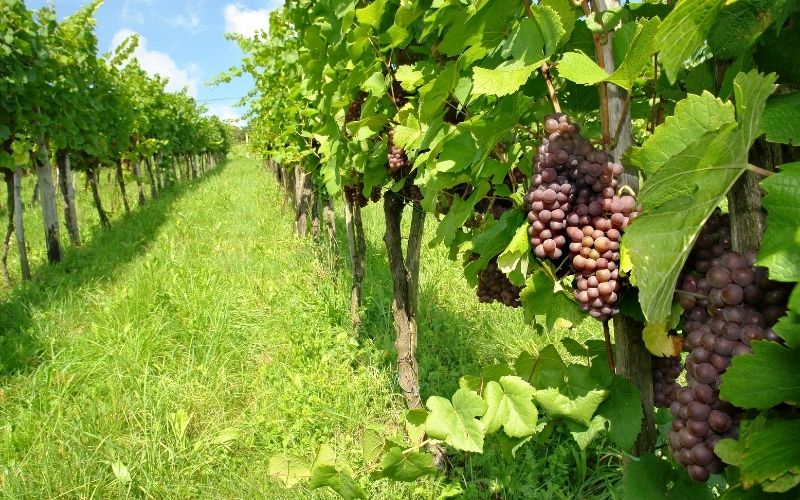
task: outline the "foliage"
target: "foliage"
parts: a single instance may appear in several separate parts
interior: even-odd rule
[[[608,124],[609,83],[629,92],[624,105],[639,143],[623,158],[627,167],[639,169],[641,213],[623,237],[622,264],[636,290],[624,311],[647,322],[643,336],[657,356],[676,348],[666,332],[679,327],[674,293],[677,277],[706,219],[721,204],[750,165],[750,151],[756,141],[796,144],[795,88],[784,84],[797,81],[788,47],[800,26],[797,2],[690,0],[628,4],[601,12],[564,0],[544,0],[538,3],[499,0],[475,3],[380,0],[348,3],[293,1],[272,16],[270,32],[237,41],[247,54],[243,65],[222,78],[250,72],[258,83],[250,99],[254,150],[280,163],[309,171],[330,195],[362,182],[365,194],[375,187],[399,193],[412,182],[422,192],[421,208],[440,217],[435,244],[445,244],[452,256],[461,256],[467,280],[474,285],[480,272],[494,259],[515,285],[526,285],[521,294],[525,318],[545,334],[581,320],[563,271],[531,255],[526,236],[525,182],[511,180],[517,170],[530,178],[545,115],[558,104],[583,126],[583,133],[610,150],[620,135]],[[638,390],[620,377],[597,371],[606,350],[590,348],[589,364],[564,364],[546,349],[530,359],[547,361],[555,378],[545,385],[509,365],[475,378],[466,377],[451,398],[430,397],[425,415],[415,410],[411,415],[432,442],[471,452],[483,451],[488,436],[496,432],[506,440],[525,440],[553,421],[563,421],[581,446],[600,433],[629,450],[639,433],[618,422],[641,419]],[[796,220],[790,200],[798,198],[793,166],[786,166],[780,174],[764,181],[767,230],[759,262],[770,267],[771,276],[795,283]],[[781,402],[795,404],[795,386],[777,383],[788,374],[782,362],[769,369],[763,366],[767,359],[791,360],[792,313],[776,327],[788,345],[755,346],[753,356],[739,356],[722,384],[740,384],[731,395],[753,395],[758,380],[775,388],[741,404],[766,408]],[[403,441],[384,451],[389,470],[428,472],[416,461],[418,443]],[[670,464],[654,458],[629,473],[662,478],[675,491],[659,490],[661,496],[697,489],[672,481]],[[386,166],[387,146],[402,148],[412,168],[398,176]],[[767,479],[743,467],[741,484],[735,467],[730,469],[731,488],[757,486]],[[602,44],[613,31],[614,71],[607,71],[600,59]],[[796,486],[792,476],[769,475],[765,489],[776,491]],[[501,216],[479,208],[486,203],[505,207]],[[729,463],[749,464],[732,452],[725,456]],[[749,428],[743,425],[743,448]],[[358,102],[358,116],[349,111]],[[763,376],[748,377],[757,368]]]

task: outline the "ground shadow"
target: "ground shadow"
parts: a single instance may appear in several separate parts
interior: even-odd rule
[[[228,163],[222,163],[219,167],[207,172],[200,178],[184,183],[173,185],[163,190],[159,196],[116,221],[110,229],[96,231],[93,238],[82,246],[65,248],[62,262],[54,265],[43,263],[33,269],[33,280],[16,287],[0,301],[0,375],[26,371],[36,366],[46,346],[39,345],[32,331],[34,315],[40,310],[47,307],[64,295],[75,292],[88,283],[112,278],[119,267],[144,254],[152,243],[162,225],[167,221],[172,208],[177,201],[210,179],[221,174]]]
[[[436,283],[427,283],[425,279],[425,256],[429,235],[426,235],[423,252],[419,300],[418,327],[418,353],[420,389],[423,402],[432,395],[452,394],[458,387],[458,380],[462,375],[479,373],[482,365],[474,347],[476,340],[475,336],[482,328],[465,316],[463,311],[453,310],[450,304],[442,300]],[[392,315],[392,280],[385,246],[382,241],[367,237],[362,302],[362,317],[361,336],[372,340],[376,346],[392,354],[385,357],[386,363],[392,370],[396,370],[395,332]],[[351,278],[345,221],[341,216],[337,216],[338,250],[338,264],[345,277],[343,285],[349,289]],[[403,220],[411,218],[407,208]],[[400,387],[395,384],[394,390],[401,391]],[[380,209],[375,207],[364,210]]]

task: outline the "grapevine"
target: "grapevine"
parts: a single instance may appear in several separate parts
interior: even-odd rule
[[[724,464],[714,453],[715,446],[722,439],[737,436],[741,411],[719,397],[721,379],[734,357],[751,353],[751,343],[755,340],[781,341],[772,328],[779,317],[783,316],[788,295],[786,287],[770,281],[764,268],[755,266],[755,252],[744,255],[730,251],[730,231],[727,217],[717,213],[711,217],[698,238],[680,286],[679,295],[684,312],[686,347],[689,353],[685,363],[687,386],[673,392],[670,406],[673,422],[668,437],[669,448],[675,460],[687,468],[689,476],[695,481],[706,482],[711,474],[723,472]]]
[[[584,310],[597,319],[604,320],[616,313],[622,284],[619,272],[620,240],[623,232],[637,214],[635,199],[631,195],[619,196],[615,193],[618,177],[624,169],[621,165],[612,161],[609,155],[596,149],[580,135],[580,130],[565,114],[547,115],[544,126],[547,136],[541,140],[535,160],[535,176],[526,198],[529,208],[528,216],[530,241],[536,256],[541,259],[549,259],[559,263],[563,258],[568,260],[576,274],[574,296]]]

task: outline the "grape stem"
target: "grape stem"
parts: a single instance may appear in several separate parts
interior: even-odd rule
[[[616,368],[614,362],[611,344],[609,324],[608,319],[603,322],[603,330],[606,348],[607,359],[608,365],[612,373],[616,375]]]
[[[561,113],[561,108],[554,85],[553,84],[549,66],[546,61],[539,69],[546,83],[549,100],[550,100],[556,113]],[[525,0],[524,3],[526,14],[528,17],[534,20],[534,15],[531,8],[531,0]]]
[[[775,172],[767,170],[757,166],[750,164],[747,165],[747,170],[763,177],[767,177],[771,176],[775,174]]]
[[[611,142],[610,137],[609,112],[608,91],[607,82],[604,81],[600,83],[599,91],[600,93],[600,105],[602,136],[602,141],[605,151],[609,151]],[[596,60],[599,66],[605,71],[606,66],[602,40],[600,36],[596,33],[592,32],[592,36],[595,48]],[[581,0],[581,6],[585,15],[588,19],[592,14],[588,0]],[[598,20],[602,23],[602,19]]]

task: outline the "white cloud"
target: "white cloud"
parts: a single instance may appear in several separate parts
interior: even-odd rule
[[[190,32],[197,33],[206,29],[206,26],[202,24],[202,21],[200,17],[196,12],[189,11],[184,14],[177,15],[167,20],[167,23],[173,26],[185,29]]]
[[[269,28],[269,16],[271,8],[251,10],[234,4],[228,4],[224,10],[224,14],[226,25],[225,30],[229,33],[235,33],[251,39],[258,31],[268,32]],[[269,6],[273,8],[277,7],[277,2],[271,1]]]
[[[233,107],[229,105],[217,104],[207,104],[208,110],[206,115],[215,115],[224,120],[231,120],[236,125],[240,127],[244,125],[244,121],[241,118],[241,112],[238,111]]]
[[[152,5],[152,0],[125,0],[121,10],[120,17],[124,20],[129,22],[141,24],[144,23],[144,16],[142,12],[142,5]]]
[[[166,87],[167,91],[179,91],[187,86],[189,95],[196,97],[200,79],[197,75],[197,65],[190,64],[183,68],[179,67],[175,61],[166,53],[148,49],[147,39],[139,34],[139,43],[134,55],[143,70],[152,75],[158,74],[167,79],[168,83]],[[131,35],[136,33],[129,29],[122,29],[115,34],[112,41],[112,48],[115,48]]]

